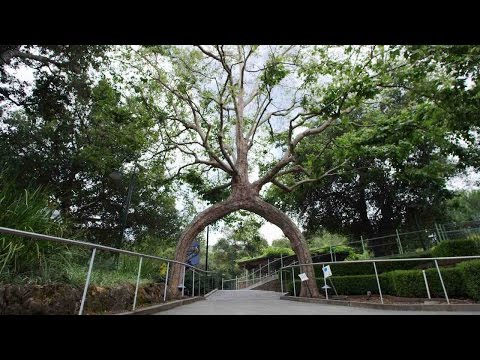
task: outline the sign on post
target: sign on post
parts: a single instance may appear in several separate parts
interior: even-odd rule
[[[330,277],[328,276],[332,276],[332,273],[329,265],[323,267],[323,273],[325,278]]]
[[[303,283],[303,281],[305,281],[309,280],[308,279],[307,275],[305,274],[307,273],[302,273],[298,275]]]

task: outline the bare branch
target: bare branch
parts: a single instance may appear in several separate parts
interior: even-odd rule
[[[259,179],[253,183],[254,186],[260,189],[261,187],[272,180],[277,174],[277,173],[290,163],[294,161],[294,158],[292,154],[288,151],[287,151],[281,159],[264,175]]]
[[[350,112],[355,108],[351,107],[342,112],[339,111],[336,115],[325,121],[321,126],[313,128],[308,129],[301,133],[296,136],[295,138],[291,143],[291,147],[294,148],[298,145],[298,143],[306,137],[318,134],[322,132],[327,128],[337,119],[342,115],[350,113]]]
[[[291,192],[301,185],[305,184],[319,181],[325,177],[334,175],[338,175],[338,173],[334,173],[335,170],[341,167],[347,163],[349,159],[348,159],[335,167],[330,169],[321,176],[317,178],[310,178],[302,180],[297,182],[291,186],[288,186],[280,182],[278,179],[274,178],[271,182],[283,190],[287,192]],[[279,174],[276,175],[279,176]]]
[[[204,194],[209,195],[216,193],[214,192],[220,191],[226,189],[231,186],[232,182],[230,180],[228,183],[217,186],[205,192],[207,193]]]
[[[218,57],[216,56],[212,53],[204,49],[202,46],[198,45],[197,46],[203,53],[212,58],[222,63],[222,60]]]

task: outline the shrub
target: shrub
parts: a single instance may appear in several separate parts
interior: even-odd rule
[[[443,241],[432,249],[432,253],[434,257],[446,257],[459,256],[480,255],[480,241],[473,237],[459,240],[449,240]]]
[[[263,250],[261,258],[262,257],[268,257],[284,255],[294,255],[294,254],[293,250],[288,248],[272,247],[268,247]]]
[[[466,293],[465,283],[463,278],[461,269],[457,267],[449,268],[440,268],[441,273],[446,289],[447,293],[449,297],[467,297],[467,291]],[[440,279],[438,275],[436,268],[426,269],[426,274],[429,285],[429,288],[432,296],[439,297],[443,297],[444,294]]]
[[[381,274],[380,273],[379,278],[382,294],[407,297],[418,297],[427,298],[427,293],[422,272],[419,270],[397,270]],[[369,290],[373,294],[378,294],[378,287],[375,275],[332,276],[327,280],[327,284],[331,286],[331,280],[339,295],[365,295]],[[457,268],[442,268],[441,272],[447,292],[450,297],[462,297],[467,296],[467,292],[463,278],[461,269]],[[443,291],[437,270],[434,268],[426,270],[426,274],[429,285],[429,289],[432,297],[444,297]],[[317,282],[319,288],[324,285],[324,281],[323,277],[318,277]],[[480,282],[477,282],[473,287],[477,286],[477,291],[480,295]],[[288,283],[288,292],[292,290],[291,279]],[[474,279],[479,275],[472,272],[471,278]],[[480,273],[480,261],[476,269]],[[335,292],[332,288],[331,293]],[[297,288],[300,285],[296,283]]]
[[[377,281],[375,275],[356,275],[354,276],[333,276],[330,278],[333,284],[339,295],[366,295],[367,291],[371,291],[372,294],[379,294]],[[389,283],[389,279],[383,275],[379,277],[382,293],[386,293],[386,291],[390,289]],[[324,278],[317,280],[322,287],[324,284]],[[327,278],[327,285],[332,286],[329,280]]]
[[[340,262],[335,264],[330,264],[333,276],[366,275],[374,274],[374,269],[372,263],[369,262],[359,263]],[[396,270],[408,270],[428,266],[428,265],[433,266],[432,260],[424,262],[422,261],[406,261],[404,262],[377,262],[376,265],[378,273],[380,274]],[[317,266],[315,269],[316,276],[323,277],[321,266]]]
[[[470,261],[466,261],[461,263],[456,266],[461,272],[462,277],[464,282],[466,292],[468,296],[478,301],[480,300],[480,260],[474,260]]]
[[[414,297],[426,297],[427,294],[424,281],[423,276],[421,271],[403,270],[396,270],[387,274],[388,278],[389,277],[392,289],[392,294],[397,296]]]

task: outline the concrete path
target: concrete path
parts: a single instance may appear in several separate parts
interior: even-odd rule
[[[330,305],[297,302],[279,299],[280,293],[270,291],[254,290],[219,290],[206,299],[190,304],[181,306],[155,314],[156,315],[385,315],[432,315],[479,314],[479,312],[470,312],[464,311],[460,312],[442,311],[397,311],[360,308],[344,306]]]

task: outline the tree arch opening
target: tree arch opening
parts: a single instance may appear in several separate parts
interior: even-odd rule
[[[187,252],[196,237],[209,225],[238,210],[245,210],[254,213],[258,215],[267,221],[279,227],[287,238],[290,240],[292,248],[301,264],[307,264],[312,262],[311,256],[306,242],[300,230],[292,220],[284,213],[272,205],[261,199],[259,195],[244,188],[243,191],[233,191],[231,195],[227,200],[213,205],[198,214],[184,230],[180,236],[176,247],[175,260],[183,262],[186,260]],[[302,282],[300,296],[307,296],[318,297],[319,293],[314,274],[313,266],[310,265],[300,266],[300,271],[306,273],[309,279],[305,282]],[[169,282],[169,290],[173,298],[181,298],[181,293],[179,286],[182,280],[183,266],[179,264],[173,264]]]

